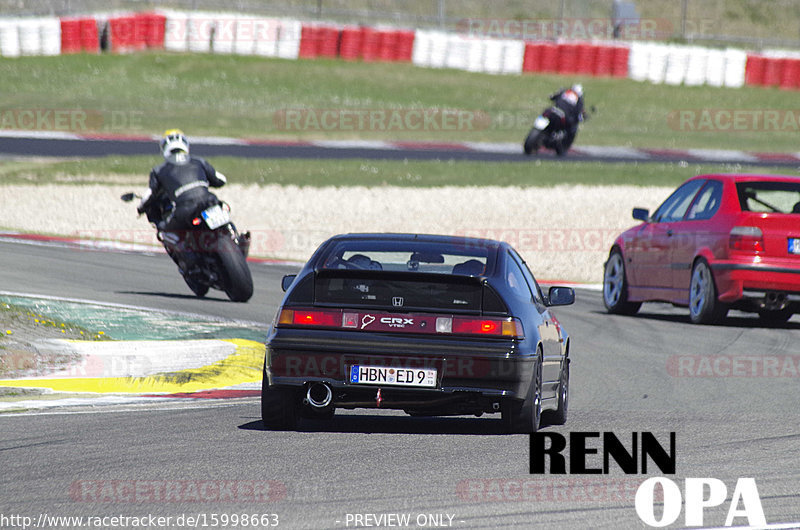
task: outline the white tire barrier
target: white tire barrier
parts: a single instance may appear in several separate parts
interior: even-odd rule
[[[21,55],[19,34],[17,20],[15,19],[0,19],[0,56],[5,57],[17,57]]]
[[[283,19],[280,23],[279,39],[277,45],[277,57],[288,59],[297,59],[299,54],[302,26],[302,22],[295,20]]]

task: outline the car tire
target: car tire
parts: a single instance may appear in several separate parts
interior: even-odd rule
[[[265,428],[271,430],[292,430],[296,429],[299,419],[299,400],[296,392],[288,388],[270,387],[265,380],[262,384],[261,406],[262,422]]]
[[[569,358],[565,358],[563,367],[561,371],[558,392],[558,407],[555,411],[551,411],[547,416],[547,423],[554,425],[561,425],[565,424],[567,420],[569,399],[569,392],[570,362]]]
[[[604,266],[603,285],[603,298],[604,304],[608,312],[612,314],[629,315],[637,314],[641,306],[641,302],[628,302],[628,285],[627,281],[623,255],[619,249],[614,248],[611,252]]]
[[[542,354],[540,349],[534,368],[534,372],[527,396],[523,403],[518,400],[505,400],[501,405],[501,417],[506,431],[510,433],[532,433],[537,431],[541,423],[542,409]]]
[[[692,269],[689,291],[689,309],[691,322],[697,324],[715,324],[724,319],[730,306],[717,300],[717,290],[711,269],[706,261],[702,258],[696,261]]]
[[[794,313],[789,307],[781,310],[767,310],[758,312],[761,321],[769,325],[777,325],[785,323],[791,318]]]

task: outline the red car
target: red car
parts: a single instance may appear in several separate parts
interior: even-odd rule
[[[695,323],[713,323],[722,320],[731,308],[758,313],[763,320],[783,323],[800,309],[800,178],[791,176],[714,174],[693,177],[677,188],[651,216],[647,209],[633,208],[633,217],[644,222],[624,232],[615,240],[604,268],[603,299],[609,313],[634,314],[645,301],[662,301],[689,307],[691,321]]]

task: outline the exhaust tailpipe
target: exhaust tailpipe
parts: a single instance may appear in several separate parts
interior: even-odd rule
[[[309,386],[304,402],[314,408],[319,410],[327,408],[332,404],[333,393],[331,387],[325,383],[314,383]]]

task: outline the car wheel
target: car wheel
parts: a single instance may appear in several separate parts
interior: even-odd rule
[[[692,271],[689,292],[689,302],[690,318],[693,323],[700,324],[711,324],[719,322],[727,315],[728,305],[717,301],[717,292],[712,272],[705,259],[700,259],[695,264]]]
[[[558,407],[549,417],[548,423],[555,425],[562,425],[566,423],[567,419],[568,409],[569,392],[570,362],[568,357],[564,361],[564,365],[561,371],[558,394]]]
[[[791,318],[794,313],[789,307],[781,310],[767,310],[759,312],[759,317],[764,323],[773,325],[785,323]]]
[[[542,412],[541,408],[542,402],[542,370],[541,359],[542,355],[540,349],[537,361],[535,364],[533,377],[528,392],[526,399],[522,402],[515,400],[505,400],[501,406],[501,415],[506,431],[512,433],[532,433],[537,431],[540,425]]]
[[[292,430],[296,428],[299,420],[299,401],[296,393],[292,389],[284,388],[270,387],[265,380],[262,384],[261,406],[262,422],[266,429],[275,430]]]
[[[614,314],[632,315],[638,312],[641,306],[641,302],[628,302],[628,288],[623,257],[621,251],[615,248],[611,253],[605,265],[603,284],[603,296],[604,304],[608,312]]]

